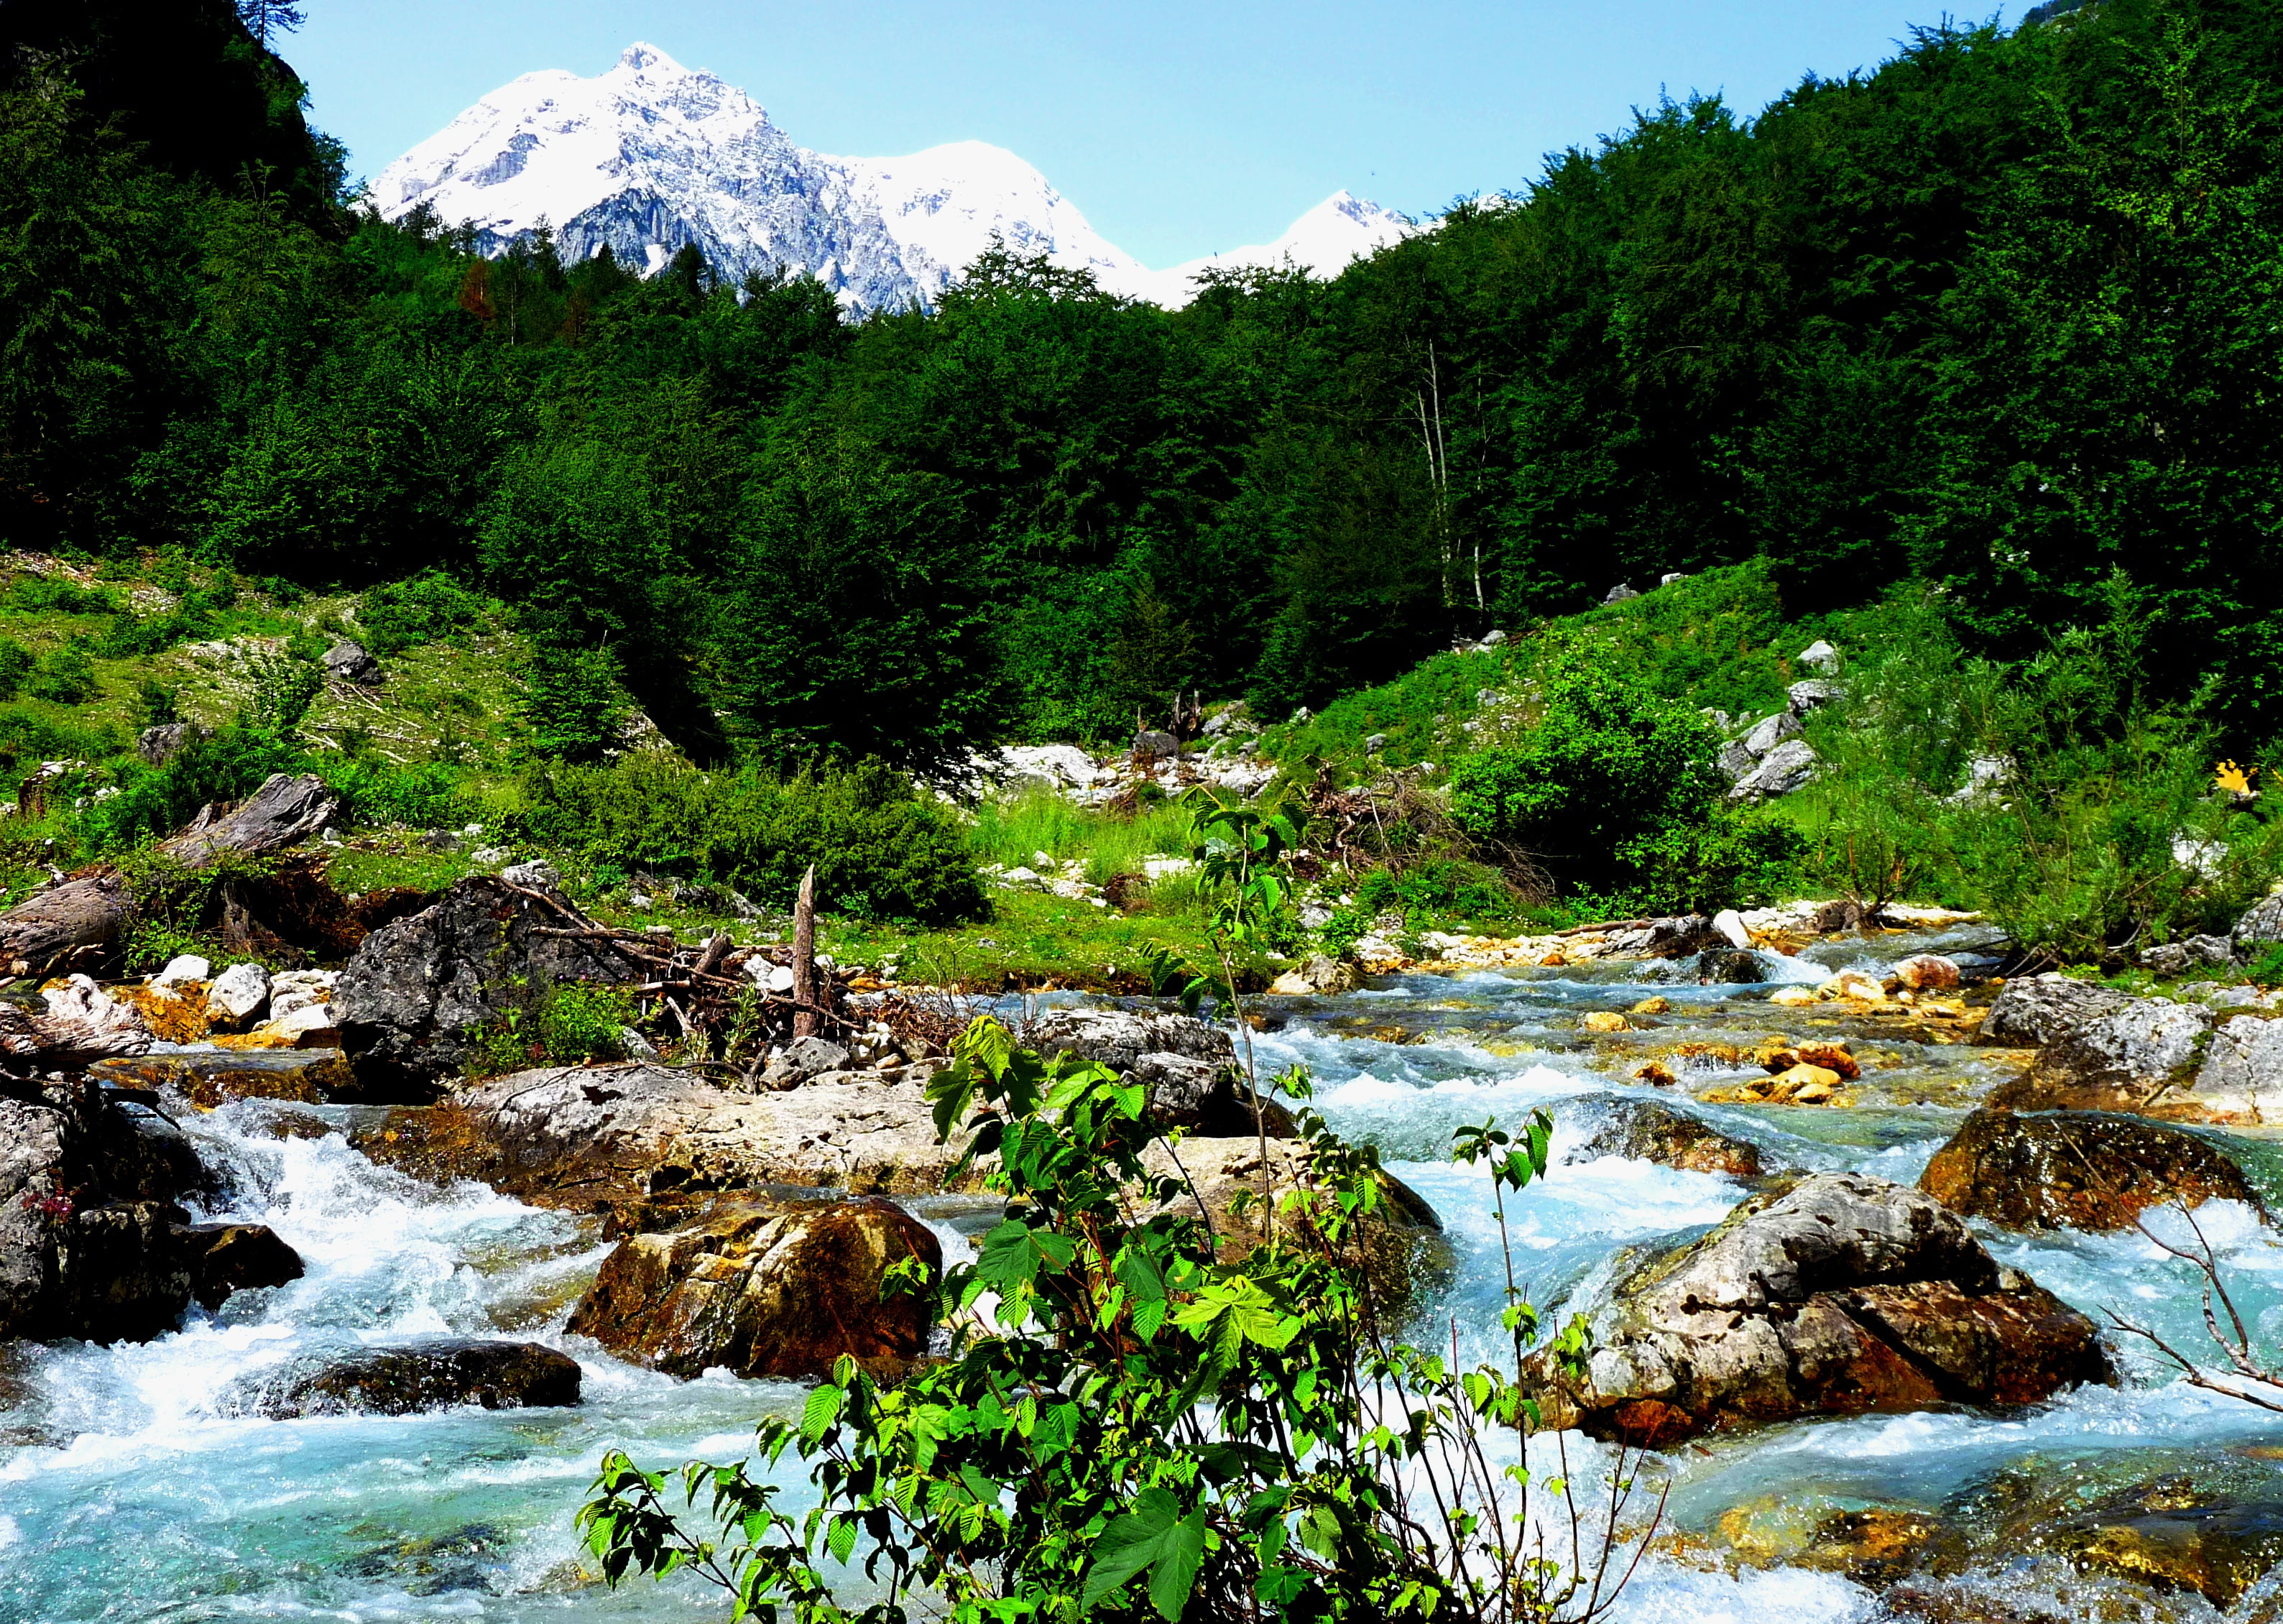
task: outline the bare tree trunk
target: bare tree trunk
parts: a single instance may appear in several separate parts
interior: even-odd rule
[[[105,864],[37,894],[0,916],[0,969],[12,975],[42,975],[98,968],[113,958],[134,916],[134,897],[117,869]],[[206,870],[225,855],[260,856],[293,846],[324,827],[339,810],[339,803],[319,779],[274,775],[252,796],[225,815],[210,804],[188,828],[164,842],[160,849],[187,870]]]
[[[818,1009],[816,969],[814,960],[814,902],[815,865],[811,864],[801,883],[795,907],[792,972],[794,998],[798,1005],[794,1024],[794,1037],[798,1039],[817,1035],[822,1023]]]

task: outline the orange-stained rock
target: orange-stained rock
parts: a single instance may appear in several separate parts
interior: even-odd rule
[[[2001,1111],[1976,1111],[1928,1163],[1919,1187],[1952,1210],[2018,1230],[2064,1229],[2108,1231],[2128,1228],[2141,1211],[2180,1199],[2193,1206],[2211,1199],[2239,1199],[2258,1208],[2262,1203],[2234,1161],[2205,1137],[2131,1116],[2073,1111],[2025,1117]]]
[[[845,1354],[881,1380],[899,1378],[924,1353],[931,1320],[925,1299],[912,1293],[883,1294],[889,1269],[905,1258],[919,1258],[931,1279],[941,1273],[940,1246],[932,1230],[886,1200],[773,1202],[742,1198],[721,1203],[695,1220],[666,1232],[629,1236],[606,1261],[566,1327],[619,1355],[686,1378],[719,1365],[744,1377],[809,1378],[823,1375]]]
[[[1587,1032],[1601,1034],[1621,1032],[1631,1029],[1625,1015],[1611,1011],[1590,1011],[1582,1018],[1580,1024],[1582,1029]]]
[[[1955,990],[1960,984],[1960,971],[1954,961],[1938,955],[1921,955],[1902,961],[1894,966],[1895,976],[1905,988],[1916,992]]]

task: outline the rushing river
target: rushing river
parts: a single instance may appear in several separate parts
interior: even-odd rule
[[[604,1253],[591,1222],[525,1206],[473,1185],[440,1191],[368,1163],[341,1136],[277,1137],[277,1108],[247,1101],[186,1123],[230,1188],[206,1216],[268,1222],[302,1254],[308,1274],[286,1288],[247,1292],[150,1345],[31,1347],[0,1355],[0,1620],[716,1619],[727,1611],[694,1582],[607,1591],[584,1579],[570,1521],[606,1445],[655,1464],[741,1456],[758,1416],[798,1410],[799,1387],[716,1377],[685,1383],[618,1362],[560,1330]],[[1765,988],[1702,987],[1656,963],[1394,980],[1340,999],[1290,1001],[1256,1042],[1262,1074],[1298,1061],[1316,1075],[1319,1108],[1346,1134],[1367,1140],[1442,1214],[1460,1262],[1439,1314],[1472,1338],[1493,1323],[1504,1277],[1486,1183],[1444,1158],[1456,1125],[1554,1107],[1556,1162],[1577,1152],[1617,1098],[1675,1094],[1624,1082],[1622,1066],[1648,1044],[1830,1033],[1829,1013],[1769,1006]],[[1780,1623],[1886,1618],[1875,1594],[1835,1573],[1731,1560],[1736,1534],[1777,1542],[1818,1513],[1871,1506],[1958,1511],[2003,1482],[2144,1480],[2165,1469],[2224,1467],[2239,1494],[2283,1502],[2282,1418],[2181,1386],[2127,1345],[2124,1381],[2018,1412],[1881,1416],[1797,1424],[1687,1447],[1668,1457],[1677,1552],[1648,1562],[1617,1616],[1628,1620]],[[573,1409],[267,1420],[247,1413],[244,1395],[269,1372],[339,1349],[443,1332],[513,1337],[561,1346],[584,1366],[584,1403]],[[1857,1041],[1872,1065],[1852,1108],[1699,1107],[1718,1127],[1757,1144],[1769,1164],[1913,1179],[1997,1074],[1975,1050]],[[1521,1270],[1541,1305],[1589,1302],[1622,1247],[1699,1233],[1749,1192],[1728,1179],[1607,1156],[1570,1161],[1508,1207]],[[2113,1308],[2200,1347],[2201,1314],[2187,1272],[2139,1234],[2025,1238],[1983,1230],[1994,1253],[2093,1316]],[[2262,1617],[2274,1576],[2224,1614],[2193,1593],[2155,1604],[2025,1560],[1972,1578],[1990,1608],[1952,1617],[2234,1619]],[[2262,1341],[2283,1341],[2283,1250],[2242,1206],[2216,1203],[2201,1214]],[[1777,964],[1795,978],[1975,941],[1957,935],[1818,948],[1815,964]],[[1581,1012],[1625,1009],[1654,993],[1672,1006],[1628,1048],[1578,1034]],[[2230,1143],[2258,1184],[2277,1190],[2283,1159],[2256,1138]]]

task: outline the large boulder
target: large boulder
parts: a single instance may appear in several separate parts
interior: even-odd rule
[[[431,1097],[438,1081],[458,1072],[469,1051],[470,1032],[502,1017],[507,994],[518,980],[536,988],[565,981],[620,982],[642,980],[645,965],[557,898],[511,886],[494,875],[464,878],[429,907],[371,931],[339,974],[331,1006],[345,1052],[376,1097],[385,1091],[409,1099]]]
[[[1237,1263],[1265,1239],[1262,1161],[1258,1136],[1186,1138],[1175,1152],[1160,1140],[1144,1151],[1143,1164],[1153,1175],[1175,1177],[1181,1188],[1172,1198],[1143,1216],[1163,1213],[1202,1218],[1211,1225],[1221,1261]],[[1382,1199],[1354,1240],[1354,1254],[1379,1304],[1392,1309],[1406,1303],[1423,1282],[1449,1269],[1453,1255],[1434,1208],[1400,1180],[1383,1170],[1375,1175]],[[1313,1169],[1314,1149],[1305,1141],[1271,1139],[1266,1145],[1268,1182],[1274,1203],[1276,1230],[1287,1239],[1305,1239],[1309,1223],[1298,1206],[1288,1206],[1284,1198],[1297,1188],[1325,1195],[1325,1182]]]
[[[2144,1209],[2179,1200],[2193,1206],[2212,1199],[2240,1200],[2258,1209],[2261,1201],[2232,1159],[2209,1141],[2190,1133],[2128,1116],[2079,1112],[2027,1116],[1986,1109],[1974,1113],[1930,1161],[1919,1181],[1919,1188],[1956,1213],[2017,1230],[2115,1230],[2130,1227]]]
[[[39,1084],[0,1083],[0,1339],[146,1340],[175,1329],[194,1298],[216,1307],[238,1286],[277,1284],[299,1274],[299,1260],[268,1231],[250,1226],[192,1226],[175,1198],[206,1188],[208,1179],[184,1136],[147,1110],[118,1104],[90,1079]]]
[[[908,1257],[920,1259],[932,1278],[941,1270],[940,1245],[930,1229],[885,1200],[727,1201],[669,1231],[629,1236],[606,1260],[567,1326],[616,1354],[686,1378],[721,1366],[743,1377],[814,1378],[827,1374],[838,1356],[850,1355],[878,1380],[896,1380],[924,1354],[931,1321],[925,1300],[919,1294],[884,1292],[890,1269]]]
[[[2210,1124],[2255,1124],[2264,1121],[2283,1084],[2283,1045],[2259,1016],[2238,1016],[2215,1028],[2211,1010],[2156,998],[2127,998],[2104,1013],[2077,1025],[2065,1025],[2041,1049],[2026,1074],[1993,1091],[1989,1105],[2014,1111],[2111,1111]]]
[[[1765,1171],[1758,1147],[1725,1134],[1702,1120],[1655,1100],[1620,1101],[1607,1121],[1579,1147],[1571,1160],[1615,1156],[1643,1160],[1678,1169],[1712,1173],[1739,1179],[1757,1179]]]
[[[2279,891],[2257,901],[2239,920],[2230,934],[2236,955],[2248,959],[2256,956],[2260,949],[2283,941],[2283,891]]]
[[[2020,1047],[2041,1047],[2070,1031],[2127,1007],[2132,1001],[2131,995],[2098,983],[2048,973],[2035,977],[2015,979],[2006,984],[1984,1019],[1977,1035],[1983,1042]]]
[[[533,1204],[595,1210],[665,1195],[787,1185],[895,1196],[980,1186],[979,1167],[951,1177],[966,1144],[963,1133],[939,1145],[919,1067],[906,1073],[828,1073],[788,1093],[731,1094],[695,1074],[661,1065],[635,1063],[612,1066],[553,1068],[521,1073],[463,1089],[438,1105],[399,1109],[352,1141],[378,1161],[431,1178],[473,1177]]]
[[[295,1362],[281,1371],[261,1376],[240,1391],[230,1407],[278,1419],[323,1414],[403,1415],[420,1411],[473,1406],[489,1409],[572,1406],[580,1402],[581,1371],[575,1359],[541,1344],[437,1337],[410,1343],[365,1348],[321,1362]]]
[[[1703,1433],[1817,1415],[2029,1402],[2110,1373],[2093,1323],[2016,1271],[2000,1269],[1958,1217],[1921,1193],[1868,1175],[1822,1174],[1744,1203],[1709,1235],[1644,1263],[1625,1278],[1603,1314],[1585,1379],[1572,1381],[1541,1355],[1531,1362],[1549,1424],[1658,1448]]]

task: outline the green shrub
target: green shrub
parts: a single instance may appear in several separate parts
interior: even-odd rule
[[[80,836],[90,855],[112,855],[168,835],[188,824],[205,803],[238,800],[254,791],[271,773],[299,769],[302,759],[298,750],[242,727],[231,727],[212,735],[194,736],[162,766],[152,767],[130,755],[121,757],[112,769],[120,794],[90,804],[78,818]]]
[[[14,699],[37,663],[29,651],[12,640],[0,639],[0,700]]]
[[[23,613],[40,614],[105,614],[117,613],[121,606],[113,595],[104,588],[82,588],[66,577],[59,574],[19,576],[10,593],[12,606]]]
[[[1709,721],[1681,701],[1661,698],[1618,666],[1609,651],[1578,640],[1570,644],[1544,682],[1542,713],[1516,739],[1463,756],[1453,767],[1452,816],[1471,837],[1527,852],[1578,904],[1592,898],[1596,910],[1656,912],[1710,909],[1756,897],[1777,883],[1798,842],[1792,832],[1761,816],[1739,813],[1724,804],[1725,787],[1712,761],[1720,739]]]
[[[551,641],[542,641],[523,673],[526,684],[520,707],[530,733],[530,749],[534,755],[577,763],[596,761],[618,741],[632,708],[620,682],[617,659],[608,648],[580,648]]]
[[[313,660],[295,656],[290,644],[285,653],[261,657],[249,662],[251,685],[243,709],[245,724],[254,732],[284,742],[294,741],[299,727],[323,685],[323,671]]]
[[[527,829],[534,839],[623,871],[658,869],[726,883],[777,908],[791,906],[806,868],[817,866],[819,907],[866,917],[935,925],[983,917],[988,910],[972,858],[949,817],[902,775],[875,762],[779,779],[752,769],[708,774],[666,751],[637,751],[604,767],[557,766],[534,773],[526,781]]]
[[[356,824],[425,828],[454,826],[470,820],[473,810],[454,772],[436,763],[401,767],[382,759],[346,752],[316,753],[308,766],[342,799],[346,814]]]
[[[95,668],[86,652],[68,645],[52,652],[39,660],[25,689],[31,697],[63,706],[77,706],[96,693],[97,683]]]
[[[357,615],[365,647],[386,657],[421,644],[446,640],[480,624],[490,606],[485,598],[465,589],[442,572],[433,570],[403,582],[373,587],[361,595]]]
[[[519,977],[505,992],[506,1007],[496,1019],[474,1031],[462,1069],[471,1078],[495,1076],[537,1066],[567,1066],[626,1058],[625,1031],[640,1019],[634,993],[627,988],[590,983],[562,982],[534,987]]]

